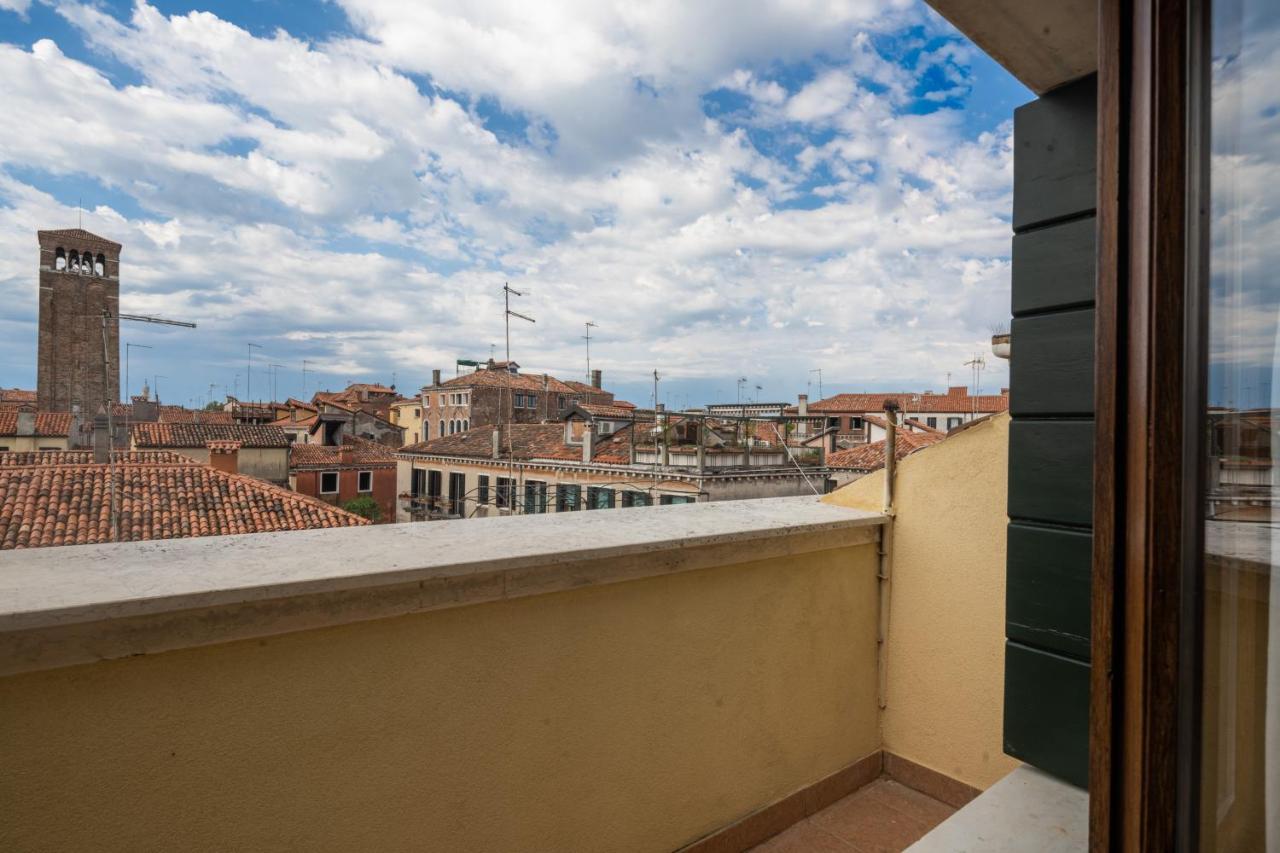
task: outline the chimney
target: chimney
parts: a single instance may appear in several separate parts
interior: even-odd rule
[[[961,397],[968,397],[968,386],[950,386],[948,389],[948,396]]]
[[[68,448],[78,448],[82,446],[83,440],[83,428],[81,410],[78,404],[71,405],[71,420],[68,437]]]
[[[501,432],[500,428],[495,428],[492,433],[492,458],[496,459],[500,458],[501,442]]]
[[[238,474],[238,454],[242,444],[239,440],[209,440],[207,444],[210,465],[216,470],[229,474]]]
[[[441,369],[432,369],[432,387],[439,387],[441,383]]]
[[[808,394],[800,394],[798,397],[798,413],[800,417],[806,417],[808,413]]]
[[[34,436],[36,431],[36,411],[23,409],[17,413],[17,419],[16,436]]]
[[[343,466],[349,466],[354,464],[354,445],[345,442],[339,446],[339,464]]]
[[[592,421],[588,420],[584,426],[582,441],[583,450],[582,459],[583,463],[588,463],[592,460],[594,452],[594,425]]]
[[[104,464],[110,461],[111,446],[112,442],[108,417],[104,408],[100,407],[93,420],[93,439],[94,463]]]
[[[590,374],[591,386],[596,389],[602,389],[602,370],[598,369],[593,369]]]

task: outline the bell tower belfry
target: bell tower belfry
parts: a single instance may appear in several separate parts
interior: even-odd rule
[[[119,257],[122,245],[78,228],[37,232],[39,247],[39,314],[37,388],[37,404],[39,411],[71,411],[74,405],[90,416],[102,405],[119,401],[119,334],[118,321],[119,283]],[[103,345],[103,312],[108,316],[105,352]]]

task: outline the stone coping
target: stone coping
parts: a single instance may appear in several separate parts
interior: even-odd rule
[[[873,542],[884,519],[880,514],[828,505],[808,496],[319,530],[0,551],[0,675],[497,600]]]

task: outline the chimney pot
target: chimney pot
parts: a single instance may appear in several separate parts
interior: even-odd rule
[[[339,463],[344,466],[354,464],[354,447],[348,443],[343,443],[339,448]]]
[[[432,387],[439,387],[441,383],[441,369],[432,369]]]
[[[808,415],[808,394],[800,394],[798,397],[798,413],[802,418]]]
[[[27,410],[20,410],[17,414],[17,421],[16,434],[19,436],[34,436],[36,431],[36,412]]]
[[[242,444],[239,440],[209,440],[207,444],[210,465],[216,470],[231,474],[238,474],[238,454]]]
[[[593,369],[590,374],[591,384],[594,389],[602,389],[602,370],[598,369]]]
[[[584,425],[583,436],[583,453],[582,460],[585,464],[591,462],[594,454],[594,423],[588,420]]]
[[[110,461],[111,443],[110,427],[108,417],[104,408],[100,408],[93,421],[93,446],[95,463],[104,464]]]

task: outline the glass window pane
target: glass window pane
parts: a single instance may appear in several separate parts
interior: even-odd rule
[[[1205,553],[1203,580],[1203,674],[1200,812],[1201,849],[1207,851],[1280,850],[1280,631],[1270,629],[1280,597],[1273,568],[1280,549],[1280,529],[1275,514],[1277,443],[1280,439],[1280,390],[1277,339],[1280,325],[1280,5],[1274,0],[1220,0],[1214,3],[1210,79],[1209,226],[1208,241],[1209,317]]]

